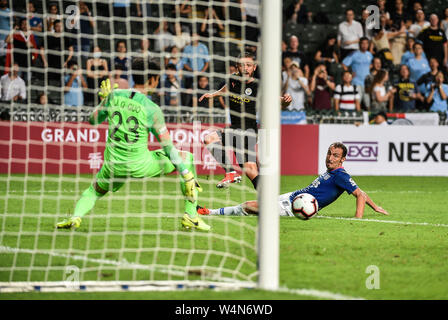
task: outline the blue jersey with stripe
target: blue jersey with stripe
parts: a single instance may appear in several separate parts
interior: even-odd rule
[[[332,203],[346,190],[349,195],[358,188],[358,187],[354,181],[344,168],[339,168],[334,170],[325,172],[317,178],[307,187],[296,191],[291,194],[290,199],[291,203],[298,194],[304,193],[308,193],[314,196],[318,202],[319,210]]]

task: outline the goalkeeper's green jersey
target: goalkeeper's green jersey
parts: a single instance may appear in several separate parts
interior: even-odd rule
[[[159,135],[167,130],[162,112],[158,105],[153,102],[140,92],[132,90],[125,90],[115,89],[107,98],[104,105],[107,113],[107,118],[109,125],[105,156],[105,160],[109,160],[116,163],[124,162],[137,161],[143,158],[147,158],[148,148],[148,136],[151,131],[159,140]]]

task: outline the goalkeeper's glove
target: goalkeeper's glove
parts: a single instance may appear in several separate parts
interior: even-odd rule
[[[118,84],[116,82],[113,87],[114,88],[111,88],[111,84],[109,79],[108,79],[101,81],[101,85],[100,87],[101,91],[97,94],[103,99],[107,98],[112,91],[113,89],[117,89],[118,88]]]
[[[197,194],[195,191],[196,188],[199,192],[202,192],[202,188],[198,182],[195,178],[192,172],[186,172],[188,173],[182,175],[185,182],[186,192],[185,190],[185,195],[190,202],[195,202],[197,199]]]

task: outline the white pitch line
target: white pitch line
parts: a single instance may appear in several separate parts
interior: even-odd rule
[[[278,289],[277,292],[281,292],[300,295],[307,296],[315,297],[321,299],[343,300],[366,300],[365,298],[357,297],[353,297],[337,293],[333,293],[328,291],[324,291],[313,289],[291,289],[283,287]]]
[[[368,219],[349,218],[341,217],[321,216],[315,216],[318,218],[324,219],[343,220],[350,221],[365,222],[369,222],[388,223],[392,224],[413,225],[424,226],[441,227],[448,228],[448,224],[436,224],[424,222],[412,222],[400,221],[388,220]]]
[[[185,276],[185,272],[180,271],[168,270],[164,268],[148,266],[129,262],[125,260],[120,261],[104,259],[94,259],[83,256],[75,255],[70,255],[61,253],[28,249],[16,248],[5,246],[0,246],[0,253],[19,253],[40,254],[44,254],[56,257],[67,258],[75,260],[103,264],[107,264],[122,267],[139,269],[152,270],[163,273],[179,276]],[[284,287],[277,289],[276,292],[280,292],[314,297],[321,299],[344,300],[366,300],[363,298],[353,297],[327,291],[323,291],[314,289],[291,289]],[[214,281],[220,281],[231,282],[235,279],[227,278],[218,278]]]

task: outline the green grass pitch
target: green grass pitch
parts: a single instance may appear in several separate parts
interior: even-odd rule
[[[19,250],[15,253],[0,252],[0,281],[61,281],[64,277],[62,267],[73,264],[83,270],[82,280],[170,279],[174,280],[193,279],[219,274],[221,277],[256,280],[253,275],[256,270],[256,217],[208,217],[204,219],[212,225],[213,233],[187,232],[180,229],[182,202],[176,176],[166,177],[162,185],[155,179],[129,182],[122,190],[99,201],[92,212],[86,216],[80,229],[72,231],[54,229],[54,224],[72,212],[76,201],[92,177],[84,175],[78,184],[69,175],[59,180],[57,176],[12,176],[2,175],[0,179],[0,247]],[[344,194],[334,203],[320,212],[319,217],[306,221],[284,217],[280,218],[280,286],[292,289],[312,289],[367,299],[448,299],[448,211],[447,207],[448,179],[432,177],[353,177],[359,186],[377,203],[389,211],[390,216],[381,215],[366,207],[363,221],[353,219],[356,201],[354,197]],[[318,297],[282,292],[275,293],[247,289],[233,292],[198,291],[91,293],[31,293],[1,294],[0,299],[314,299]],[[214,182],[203,175],[204,192],[200,194],[200,204],[213,208],[257,198],[247,178],[240,184],[222,192],[214,188]],[[282,176],[281,194],[307,186],[315,177],[309,176]],[[379,289],[368,289],[365,282],[371,274],[365,271],[371,265],[379,269]],[[114,265],[113,261],[133,263],[139,266],[154,266],[150,268],[133,268]],[[58,253],[51,256],[41,252],[50,249]],[[205,270],[194,267],[204,265],[210,266]],[[21,218],[14,213],[28,213]]]

